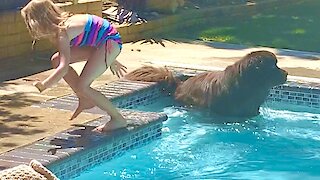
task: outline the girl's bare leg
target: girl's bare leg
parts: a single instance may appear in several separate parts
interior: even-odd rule
[[[77,109],[75,111],[70,119],[71,120],[77,117],[83,110],[92,108],[96,105],[95,104],[85,97],[80,95],[78,92],[77,87],[77,82],[79,82],[79,76],[74,69],[70,66],[69,67],[68,73],[64,76],[64,79],[74,92],[75,92],[78,97],[79,101]],[[82,48],[74,47],[72,48],[71,49],[71,62],[76,62],[80,61],[87,60],[94,51],[93,50],[95,49],[89,48]],[[52,56],[51,60],[53,68],[56,68],[59,64],[59,53],[57,52]]]
[[[106,50],[104,46],[96,50],[88,60],[79,78],[77,85],[77,89],[81,95],[85,96],[86,98],[90,100],[101,109],[107,112],[111,117],[110,121],[104,125],[97,127],[94,131],[100,132],[120,128],[127,126],[127,122],[120,113],[104,95],[98,91],[90,87],[91,83],[98,77],[103,73],[104,73],[108,65],[109,67],[120,53],[120,49],[117,43],[110,39],[107,43],[109,43],[110,47],[107,54],[106,58],[107,62],[107,66],[105,60],[105,52]]]

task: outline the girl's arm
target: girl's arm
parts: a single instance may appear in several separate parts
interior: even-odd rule
[[[59,33],[58,38],[58,42],[57,42],[60,59],[60,61],[59,65],[52,74],[41,83],[39,82],[34,85],[38,88],[40,92],[50,87],[56,83],[64,77],[67,73],[69,68],[70,58],[71,58],[70,53],[70,48],[69,39],[67,35],[66,31],[63,31]]]

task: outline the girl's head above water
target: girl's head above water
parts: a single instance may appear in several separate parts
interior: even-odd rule
[[[64,24],[64,23],[71,15],[71,14],[62,10],[55,4],[50,0],[32,0],[21,10],[21,14],[24,20],[31,35],[34,39],[39,39],[43,37],[47,38],[51,38],[51,37],[56,35],[59,31],[66,28]]]

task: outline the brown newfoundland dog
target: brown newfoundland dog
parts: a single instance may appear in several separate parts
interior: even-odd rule
[[[270,89],[275,86],[285,83],[287,79],[287,72],[281,69],[277,65],[277,59],[275,55],[268,51],[256,51],[248,54],[234,64],[227,67],[224,71],[206,72],[189,78],[183,82],[177,81],[172,74],[173,73],[164,68],[158,68],[147,66],[136,70],[126,75],[125,78],[130,80],[147,81],[173,81],[177,83],[177,87],[175,91],[175,99],[184,103],[184,104],[207,108],[215,114],[230,117],[241,117],[246,118],[255,116],[259,114],[259,108],[267,98]]]

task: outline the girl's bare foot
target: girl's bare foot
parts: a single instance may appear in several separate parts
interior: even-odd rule
[[[115,120],[111,119],[110,121],[103,125],[101,125],[92,130],[92,131],[100,133],[112,130],[123,128],[127,126],[127,121],[125,119],[117,120],[119,119]]]

